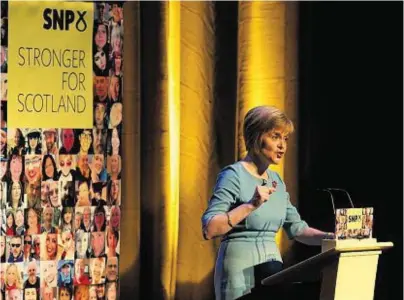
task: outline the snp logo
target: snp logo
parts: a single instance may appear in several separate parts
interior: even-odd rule
[[[46,8],[43,12],[43,17],[44,21],[43,28],[46,30],[64,30],[69,31],[72,24],[76,26],[75,27],[79,32],[83,32],[87,29],[87,25],[86,21],[84,17],[88,11],[81,11],[65,10],[61,9],[61,10]]]

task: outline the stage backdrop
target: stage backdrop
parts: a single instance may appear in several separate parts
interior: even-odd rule
[[[1,267],[5,280],[1,287],[3,299],[15,298],[36,299],[43,297],[58,299],[63,296],[78,298],[106,297],[113,299],[119,295],[119,272],[124,256],[120,254],[123,236],[121,229],[121,203],[125,202],[122,189],[123,173],[123,95],[124,33],[123,2],[77,2],[1,1],[1,69],[2,89],[1,106],[2,110],[1,127]],[[126,242],[131,242],[130,234],[126,233]]]
[[[1,245],[7,241],[1,267],[10,266],[10,244],[14,250],[22,240],[11,239],[25,229],[26,250],[38,259],[36,266],[41,285],[48,285],[44,272],[59,273],[58,269],[82,272],[78,282],[73,275],[73,287],[80,292],[102,295],[108,292],[111,299],[115,291],[124,299],[214,299],[213,274],[219,240],[203,241],[200,218],[206,207],[220,169],[245,155],[241,131],[244,115],[251,107],[262,104],[275,105],[285,110],[297,126],[297,132],[292,136],[285,162],[276,168],[287,184],[293,203],[303,208],[297,201],[299,189],[297,171],[297,137],[302,138],[301,160],[304,178],[312,174],[310,158],[319,165],[318,179],[330,178],[327,161],[337,162],[344,170],[329,182],[346,177],[346,146],[345,139],[351,125],[358,123],[357,115],[364,115],[361,107],[340,132],[341,114],[361,99],[363,107],[371,107],[362,94],[369,82],[351,98],[340,82],[355,65],[370,74],[368,62],[377,56],[373,37],[379,32],[387,40],[381,26],[386,22],[373,22],[380,16],[377,7],[361,29],[354,32],[341,16],[350,13],[356,21],[363,8],[353,10],[342,6],[336,15],[333,6],[318,19],[334,16],[335,30],[333,34],[316,31],[319,44],[327,37],[328,45],[334,45],[336,35],[340,44],[331,55],[321,47],[318,53],[312,54],[312,39],[297,35],[297,2],[147,2],[119,2],[99,2],[95,5],[91,41],[70,40],[65,44],[86,47],[92,42],[93,98],[93,112],[91,131],[70,121],[67,130],[53,126],[29,128],[8,128],[8,121],[18,125],[19,120],[7,115],[7,102],[19,100],[7,98],[8,64],[7,50],[13,29],[7,30],[9,23],[5,1],[1,1],[1,119],[2,221]],[[318,99],[311,102],[311,93],[306,93],[304,107],[298,107],[297,96],[298,82],[311,82],[314,54],[321,54],[324,61],[321,84],[312,83]],[[377,111],[362,124],[360,132],[371,135],[364,142],[352,133],[351,142],[358,140],[369,157],[352,177],[374,176],[373,152],[368,149],[369,141],[374,142],[374,132],[367,129]],[[329,104],[324,97],[328,94],[334,95],[334,125],[340,133],[340,140],[329,134],[327,126],[319,126],[314,120],[330,118],[324,112]],[[367,32],[372,43],[357,54],[347,51],[342,28],[359,44],[368,24],[374,24],[374,29]],[[105,213],[97,206],[89,205],[88,192],[82,178],[72,184],[70,169],[83,178],[91,169],[91,187],[94,203],[106,200]],[[276,239],[286,262],[294,262],[296,249],[280,231]],[[301,63],[306,71],[301,78],[297,77],[298,37],[306,42]],[[389,217],[391,209],[381,200],[378,208],[385,207],[386,233],[394,232],[396,218]],[[56,87],[44,86],[62,94],[62,70],[52,70],[56,75],[46,84],[57,83]],[[374,196],[375,190],[367,188],[374,178],[368,178],[362,186],[369,198],[385,199],[385,189],[378,189],[380,198]],[[75,237],[74,255],[67,260],[63,250],[69,236]],[[400,76],[383,76],[390,71],[384,68],[380,73],[389,85],[377,94],[383,99],[392,79],[402,82]],[[400,286],[401,280],[392,281],[389,268],[380,276],[391,288]],[[306,200],[306,216],[312,216],[318,201]],[[325,74],[331,74],[349,56],[349,64],[330,80]],[[61,291],[65,277],[61,271],[61,281],[52,281],[53,293]],[[28,267],[26,257],[16,264],[19,274]],[[70,226],[55,222],[59,213],[72,222]],[[386,56],[401,47],[386,47],[382,41],[379,49],[384,48]],[[309,36],[324,23],[318,22],[304,32]],[[104,243],[106,252],[94,252],[93,241],[98,241],[94,246]],[[66,182],[55,178],[55,170],[71,179]],[[321,160],[310,146],[315,143],[322,151]],[[19,224],[16,228],[6,226],[6,217]],[[333,157],[323,145],[332,141]],[[53,217],[47,207],[43,208],[43,201],[52,203]],[[81,10],[91,4],[72,1]],[[298,118],[297,111],[304,111],[305,125]],[[114,261],[119,263],[119,282],[114,276],[116,268]],[[57,257],[49,260],[49,255],[55,255],[53,248],[58,243]],[[52,202],[57,189],[61,202]],[[357,72],[352,72],[351,82],[357,83]],[[25,86],[26,77],[13,79]],[[311,126],[321,133],[312,138]],[[361,65],[356,65],[364,53],[368,53]],[[98,228],[103,218],[106,222],[105,230]],[[356,157],[352,156],[349,166],[356,166]],[[107,263],[104,276],[100,275],[103,263]],[[55,26],[65,26],[69,16]],[[389,61],[385,68],[401,65]],[[44,232],[59,229],[57,236]],[[25,223],[21,221],[20,209],[24,210]],[[26,17],[38,15],[38,7]],[[31,36],[32,43],[37,43],[39,37]],[[304,15],[309,19],[314,18],[310,11]],[[378,86],[377,76],[372,85]],[[389,266],[397,265],[395,258]],[[357,177],[350,182],[357,184]]]
[[[262,104],[275,105],[284,110],[296,123],[296,72],[296,25],[297,10],[296,3],[252,2],[213,3],[209,2],[142,2],[140,6],[141,30],[141,132],[141,166],[140,183],[141,187],[140,272],[140,299],[213,299],[213,272],[219,241],[203,241],[201,227],[201,215],[206,208],[219,170],[246,154],[241,132],[244,115],[251,107]],[[291,140],[288,154],[284,163],[276,168],[288,185],[292,200],[296,204],[296,134]],[[289,255],[290,244],[280,231],[277,240],[287,261]]]

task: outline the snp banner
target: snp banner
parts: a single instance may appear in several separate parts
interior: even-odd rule
[[[21,128],[45,127],[60,128],[92,128],[93,93],[92,60],[93,3],[69,2],[9,1],[9,20],[8,111],[8,127]]]

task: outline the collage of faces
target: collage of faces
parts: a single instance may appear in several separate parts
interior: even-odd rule
[[[373,226],[373,208],[371,207],[361,208],[363,214],[359,215],[354,214],[355,218],[353,221],[348,220],[353,216],[349,213],[350,209],[336,209],[336,239],[363,239],[372,238]],[[350,225],[351,221],[354,223],[354,226]],[[355,212],[359,209],[353,209]]]
[[[119,298],[119,273],[121,204],[122,132],[122,77],[123,15],[122,2],[94,2],[93,64],[94,84],[94,119],[93,128],[83,129],[37,128],[11,128],[2,120],[1,128],[0,205],[1,214],[0,223],[1,232],[0,241],[1,266],[0,271],[0,300],[7,299],[17,300],[62,299],[88,300],[103,299],[113,300]]]

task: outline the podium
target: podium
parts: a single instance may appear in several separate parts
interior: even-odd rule
[[[261,281],[262,285],[268,286],[286,283],[301,282],[307,281],[312,276],[318,277],[320,274],[322,278],[320,300],[373,300],[378,261],[380,253],[394,246],[392,242],[378,242],[375,238],[359,240],[358,239],[338,240],[323,240],[321,253],[294,265],[266,278]]]

